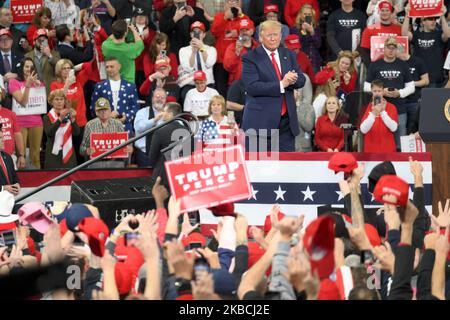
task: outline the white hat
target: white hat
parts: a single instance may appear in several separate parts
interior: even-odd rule
[[[12,214],[12,212],[14,205],[14,195],[7,191],[1,191],[0,194],[0,223],[10,223],[18,220],[18,215],[16,214]]]

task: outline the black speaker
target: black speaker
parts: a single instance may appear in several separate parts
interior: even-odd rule
[[[140,177],[138,178],[130,178],[102,180],[72,181],[70,201],[73,203],[85,203],[90,204],[98,208],[102,219],[104,220],[110,230],[116,227],[119,222],[129,214],[139,214],[157,208],[151,192],[153,186],[150,177]]]

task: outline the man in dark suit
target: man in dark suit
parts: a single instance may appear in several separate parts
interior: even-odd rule
[[[242,128],[246,131],[246,141],[247,151],[270,151],[291,152],[295,151],[295,138],[299,133],[298,121],[294,96],[294,89],[302,88],[305,82],[305,78],[298,65],[295,53],[284,47],[280,47],[281,37],[281,24],[276,21],[266,21],[260,24],[260,41],[262,45],[243,56],[242,78],[247,93],[242,124]],[[276,131],[272,130],[278,130],[279,138],[279,148],[276,147],[277,140]],[[259,141],[259,147],[254,143]]]
[[[86,47],[79,47],[75,48],[72,44],[74,38],[73,31],[69,29],[67,25],[63,24],[56,27],[56,36],[58,40],[58,44],[56,48],[60,55],[62,59],[68,59],[75,65],[85,62],[91,61],[94,57],[93,48],[93,44],[87,31],[87,27],[84,27],[84,36],[86,40]]]
[[[12,79],[17,77],[18,65],[23,58],[22,54],[14,48],[13,43],[13,35],[9,29],[0,29],[0,73],[3,77],[5,85],[5,96],[1,104],[8,109],[11,109],[12,105],[12,98],[7,89],[8,82]]]
[[[8,7],[2,7],[0,10],[0,29],[5,29],[3,28],[9,29],[12,35],[13,39],[13,51],[20,53],[21,56],[28,52],[32,50],[32,48],[28,42],[24,33],[14,26],[13,21],[11,9]]]
[[[149,162],[153,169],[152,181],[156,181],[157,176],[161,176],[161,184],[168,188],[169,186],[164,164],[166,160],[175,160],[175,159],[188,156],[192,153],[194,144],[192,137],[185,140],[182,145],[175,143],[190,135],[190,129],[185,126],[183,122],[179,121],[174,121],[159,129],[154,132],[151,143],[149,155]],[[179,103],[171,102],[165,105],[163,113],[162,120],[166,122],[171,120],[183,111]],[[173,149],[167,147],[176,145]],[[164,148],[168,148],[168,150],[164,152]]]
[[[3,151],[3,134],[0,125],[0,191],[8,191],[14,195],[17,195],[20,191],[19,179],[15,171],[14,163],[10,155]]]

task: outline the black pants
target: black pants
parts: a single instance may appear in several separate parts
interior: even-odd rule
[[[220,93],[219,94],[226,98],[227,96],[228,84],[229,74],[224,68],[222,63],[216,63],[214,66],[213,70],[214,78],[216,86],[216,90]]]

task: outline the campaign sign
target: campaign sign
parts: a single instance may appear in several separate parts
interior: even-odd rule
[[[103,133],[92,132],[90,136],[90,147],[96,150],[91,156],[92,159],[107,151],[112,149],[117,146],[118,146],[128,140],[128,132]],[[128,158],[128,154],[125,151],[126,147],[124,147],[104,158],[106,159],[115,158]]]
[[[172,193],[177,200],[181,198],[181,212],[187,212],[209,207],[216,206],[225,203],[248,199],[252,196],[252,192],[246,167],[245,160],[241,146],[236,145],[220,149],[206,150],[202,152],[195,153],[190,156],[171,161],[166,161],[165,166],[170,187]]]
[[[384,57],[384,44],[386,40],[393,36],[372,36],[370,40],[371,42],[371,62],[375,61]],[[398,43],[398,47],[399,53],[403,53],[404,52],[409,53],[409,41],[407,36],[395,36],[396,39]]]
[[[409,0],[410,10],[410,14],[409,12],[410,17],[423,17],[436,16],[440,16],[442,7],[442,0]]]
[[[43,4],[43,0],[11,0],[10,3],[11,10],[13,19],[13,23],[30,23],[32,20],[36,12]]]

